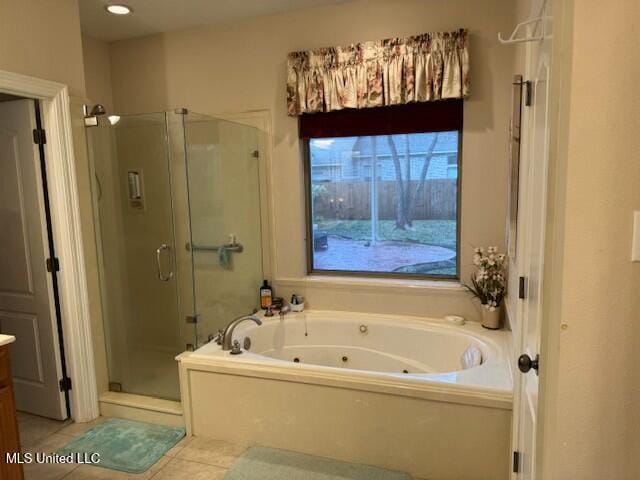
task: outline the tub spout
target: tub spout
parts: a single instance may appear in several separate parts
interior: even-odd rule
[[[231,350],[232,346],[232,340],[233,332],[237,325],[246,320],[250,320],[254,321],[258,325],[262,325],[262,321],[257,317],[253,315],[243,315],[231,321],[225,329],[222,335],[222,350],[226,351]]]

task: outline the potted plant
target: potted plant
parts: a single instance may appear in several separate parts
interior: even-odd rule
[[[489,329],[498,329],[500,326],[500,318],[501,306],[504,299],[506,287],[506,256],[502,253],[498,253],[497,247],[488,247],[486,251],[482,248],[476,248],[474,254],[473,263],[477,266],[477,270],[471,277],[471,285],[465,284],[465,286],[472,294],[482,302],[482,326]]]

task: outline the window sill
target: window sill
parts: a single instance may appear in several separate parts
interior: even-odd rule
[[[381,293],[381,291],[405,294],[421,294],[458,295],[466,291],[465,287],[457,280],[428,280],[385,278],[371,278],[336,276],[309,275],[301,278],[289,277],[277,278],[274,283],[283,287],[343,289],[360,292],[372,292]]]

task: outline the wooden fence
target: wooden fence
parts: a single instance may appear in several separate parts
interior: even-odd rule
[[[371,182],[330,182],[315,185],[323,185],[315,188],[316,194],[314,201],[314,216],[330,220],[338,219],[351,220],[366,220],[371,218]],[[436,219],[445,220],[455,220],[457,216],[457,179],[433,179],[425,182],[421,195],[413,201],[412,218],[416,220]],[[377,183],[378,195],[378,218],[382,220],[392,220],[396,218],[396,181],[381,181]],[[410,181],[412,196],[419,185],[420,181]]]

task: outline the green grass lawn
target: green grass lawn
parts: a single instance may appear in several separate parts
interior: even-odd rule
[[[455,220],[414,220],[412,229],[402,230],[396,228],[394,220],[379,220],[378,225],[378,239],[384,241],[406,241],[439,246],[456,250],[457,233]],[[371,239],[371,222],[367,220],[330,220],[318,222],[318,229],[326,232],[331,235],[336,235],[352,239],[365,241]]]
[[[396,273],[403,273],[423,275],[455,277],[457,273],[456,260],[455,258],[445,261],[439,262],[426,263],[404,266],[393,271]]]

